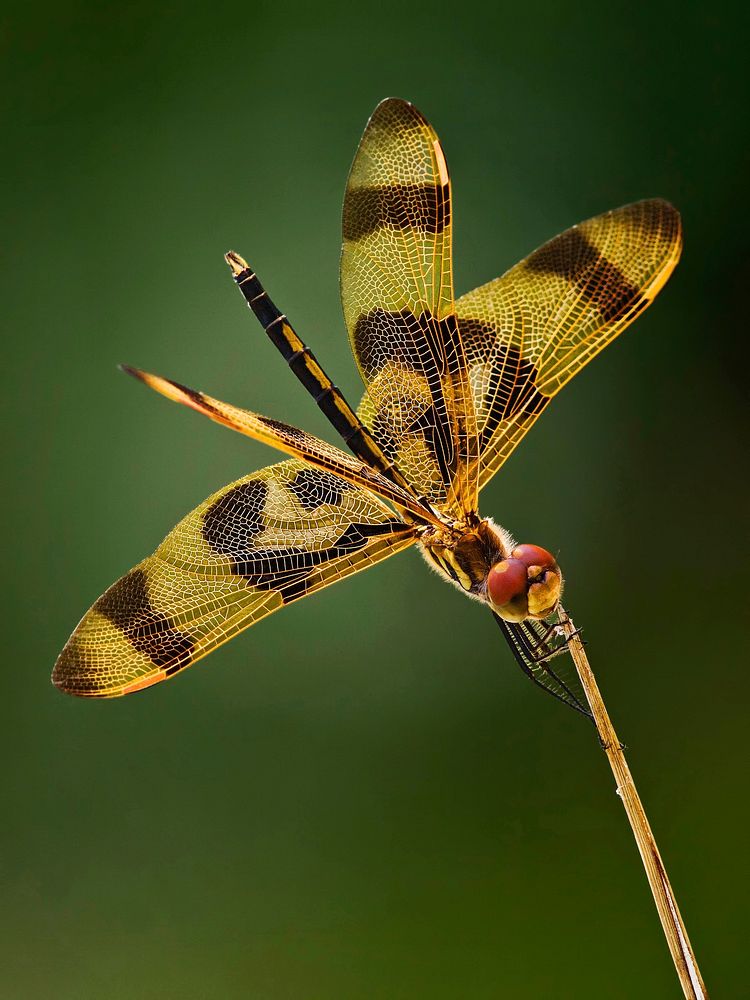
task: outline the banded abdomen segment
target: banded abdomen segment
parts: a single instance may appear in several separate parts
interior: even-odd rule
[[[394,465],[387,457],[347,402],[340,390],[332,381],[308,346],[303,342],[286,317],[272,301],[257,276],[244,259],[233,250],[225,255],[233,277],[248,305],[293,373],[311,395],[318,406],[353,453],[400,486],[408,488],[407,482]]]
[[[460,519],[476,512],[476,426],[462,343],[453,308],[450,181],[445,160],[435,132],[421,114],[405,101],[390,99],[379,104],[365,130],[349,176],[344,206],[341,269],[342,304],[354,354],[368,390],[358,412],[388,457],[394,460],[417,494]]]
[[[668,202],[656,198],[631,204],[591,219],[555,237],[501,277],[461,297],[455,305],[473,388],[480,446],[480,488],[497,472],[550,400],[581,369],[650,305],[675,267],[681,252],[681,227],[679,214]]]

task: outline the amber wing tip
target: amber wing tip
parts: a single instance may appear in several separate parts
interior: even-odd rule
[[[230,250],[224,256],[225,260],[230,267],[232,271],[233,276],[236,277],[249,267],[249,266],[242,256],[235,252]]]
[[[387,119],[396,114],[397,118],[414,119],[423,124],[429,126],[428,121],[419,109],[410,101],[403,98],[390,96],[380,101],[374,110],[369,121],[377,121],[384,117]]]
[[[99,700],[117,698],[128,692],[121,682],[108,683],[97,675],[95,671],[88,670],[86,664],[81,662],[75,650],[75,641],[73,636],[57,659],[50,677],[51,684],[62,693],[68,696],[80,699]],[[71,655],[71,642],[74,650]]]
[[[71,683],[71,678],[68,672],[62,666],[60,658],[52,671],[50,679],[52,685],[58,690],[64,694],[74,696],[82,694],[77,689],[75,684]]]

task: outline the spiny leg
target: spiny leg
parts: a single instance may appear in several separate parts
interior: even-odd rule
[[[271,300],[254,272],[239,254],[231,251],[225,255],[234,279],[247,303],[263,327],[269,338],[283,356],[291,370],[307,390],[349,448],[355,455],[400,486],[411,491],[408,483],[396,467],[385,454],[345,399],[342,393],[322,368],[312,352],[297,334],[286,317]]]
[[[591,716],[585,701],[585,695],[581,689],[578,695],[572,690],[571,680],[566,681],[549,663],[552,659],[568,652],[568,643],[571,636],[564,635],[558,622],[546,620],[542,621],[530,619],[517,626],[522,633],[533,669],[538,668],[541,674],[558,686],[564,700],[579,710],[583,709],[585,715]],[[572,679],[579,688],[577,673],[572,672]],[[533,636],[532,641],[527,640],[529,635]],[[579,634],[581,630],[577,629],[574,634]]]
[[[567,640],[556,646],[550,644],[550,638],[557,635],[557,624],[547,621],[539,622],[531,619],[517,623],[508,622],[493,612],[493,616],[504,635],[518,664],[526,675],[536,684],[548,693],[590,719],[592,715],[586,703],[585,695],[582,690],[578,693],[577,675],[565,680],[560,676],[559,671],[552,670],[549,661],[553,658],[568,651]]]

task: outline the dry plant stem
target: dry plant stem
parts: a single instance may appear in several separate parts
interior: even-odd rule
[[[570,651],[592,712],[599,736],[616,781],[618,794],[621,798],[639,850],[661,922],[684,995],[689,1000],[708,1000],[708,995],[699,969],[669,880],[645,812],[634,783],[620,743],[606,709],[581,641],[570,618],[560,607],[560,621],[568,641]]]

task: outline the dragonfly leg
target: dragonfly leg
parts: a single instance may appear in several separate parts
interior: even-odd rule
[[[559,671],[551,667],[550,662],[553,658],[569,651],[568,643],[557,630],[557,624],[544,621],[528,620],[516,623],[507,622],[493,612],[496,622],[503,632],[517,662],[523,671],[534,683],[588,718],[592,718],[586,699],[575,672],[565,679]]]
[[[556,623],[551,626],[556,635],[563,639],[566,644],[575,636],[579,636],[583,633],[583,628],[576,628],[568,634],[566,634],[561,624]],[[586,640],[581,640],[583,645],[587,644]]]
[[[571,634],[566,634],[558,623],[551,623],[540,637],[538,643],[529,645],[529,650],[535,662],[541,664],[567,651],[567,647],[570,639],[581,634],[583,629],[577,627]],[[549,640],[552,636],[560,643],[555,646],[550,645]]]
[[[612,749],[612,744],[602,739],[600,735],[598,736],[600,747],[605,751]],[[624,751],[628,749],[627,745],[618,740],[617,747],[620,751]]]

